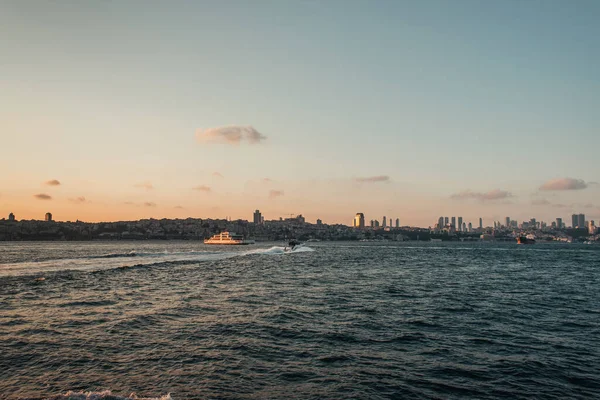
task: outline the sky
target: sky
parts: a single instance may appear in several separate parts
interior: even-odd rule
[[[572,213],[584,213],[590,219],[600,219],[600,171],[598,164],[600,137],[600,1],[488,1],[372,1],[136,1],[108,2],[0,0],[0,218],[13,211],[18,219],[40,219],[50,211],[56,220],[108,221],[147,218],[252,218],[253,210],[260,209],[267,220],[301,213],[311,222],[351,224],[355,213],[364,212],[366,219],[399,218],[402,225],[431,227],[440,216],[460,216],[476,225],[480,216],[487,226],[508,216],[515,220],[569,218]]]

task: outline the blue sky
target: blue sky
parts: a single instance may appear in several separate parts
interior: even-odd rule
[[[514,217],[548,219],[580,211],[599,218],[598,173],[600,86],[600,3],[593,1],[421,1],[364,1],[66,2],[3,1],[0,18],[1,86],[0,140],[10,150],[1,157],[0,213],[15,209],[24,216],[50,208],[69,218],[92,219],[227,215],[250,218],[252,209],[261,208],[268,218],[291,212],[349,224],[355,212],[364,211],[369,219],[389,214],[411,224],[428,226],[440,215],[464,215],[466,219]],[[195,132],[226,126],[251,126],[267,138],[258,144],[231,145],[197,142]],[[559,177],[585,181],[585,189],[537,192],[543,183]],[[33,199],[48,178],[62,181],[49,202]],[[496,190],[509,192],[509,197],[495,200],[451,195],[464,192],[487,193]],[[356,183],[355,177],[389,176],[388,182]],[[68,200],[83,196],[88,200],[76,207]],[[139,182],[152,182],[152,190],[140,190]],[[210,193],[191,190],[200,184],[211,188]],[[123,205],[156,203],[150,208]],[[268,196],[271,190],[284,192],[283,196]],[[533,204],[541,196],[549,204]]]

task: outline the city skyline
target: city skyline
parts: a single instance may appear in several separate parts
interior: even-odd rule
[[[510,1],[498,3],[429,1],[380,3],[245,2],[156,4],[144,14],[135,3],[104,2],[70,3],[59,1],[50,3],[6,2],[0,15],[0,49],[8,62],[3,63],[0,132],[3,150],[0,166],[0,216],[13,212],[19,219],[36,219],[50,211],[57,220],[114,221],[147,218],[249,218],[248,211],[258,208],[267,216],[305,215],[309,220],[348,225],[358,209],[367,216],[399,218],[404,226],[431,226],[440,215],[462,216],[465,222],[503,221],[507,214],[518,220],[571,221],[571,215],[583,213],[591,220],[600,220],[600,172],[592,166],[600,148],[599,84],[600,52],[595,44],[600,28],[595,20],[600,4],[584,0],[578,7]],[[274,24],[271,15],[283,22]]]

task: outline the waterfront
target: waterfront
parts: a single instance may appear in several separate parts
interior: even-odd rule
[[[173,399],[206,398],[335,398],[591,398],[600,396],[600,273],[597,266],[600,247],[562,244],[519,246],[513,243],[309,243],[311,250],[282,255],[279,243],[217,249],[194,242],[0,243],[0,398],[44,398],[71,390],[109,390],[122,395],[159,396],[170,392]]]

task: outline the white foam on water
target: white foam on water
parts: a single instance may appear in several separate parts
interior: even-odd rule
[[[170,394],[165,395],[158,397],[138,397],[133,393],[126,397],[115,395],[109,390],[98,392],[76,392],[70,391],[63,395],[59,395],[51,397],[46,398],[43,400],[99,400],[103,399],[118,400],[172,400]]]
[[[308,247],[299,247],[293,250],[278,246],[267,248],[260,248],[243,251],[233,251],[229,250],[217,251],[199,251],[152,253],[137,252],[133,249],[130,253],[112,254],[104,256],[99,256],[81,258],[59,259],[8,264],[0,265],[0,276],[26,275],[69,270],[86,271],[94,271],[172,262],[192,262],[215,261],[251,255],[263,255],[267,256],[311,252],[315,251]]]

